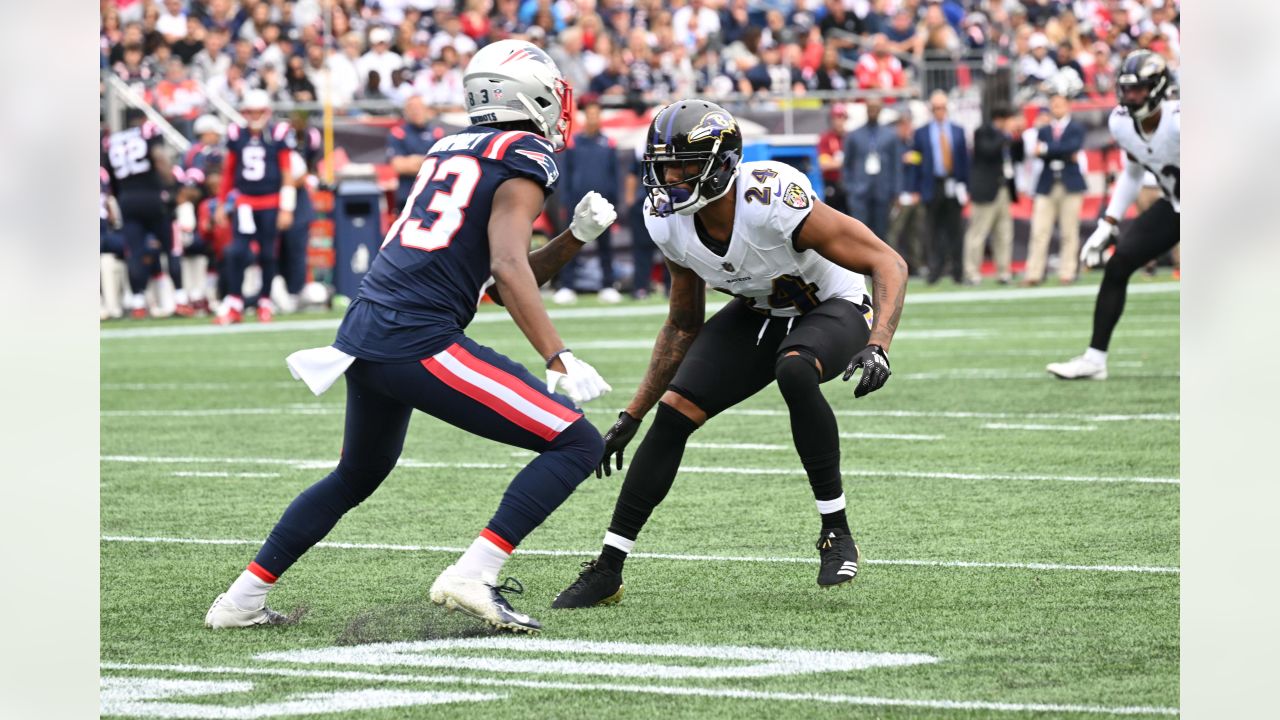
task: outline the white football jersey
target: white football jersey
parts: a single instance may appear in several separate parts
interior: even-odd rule
[[[807,177],[792,166],[776,161],[740,162],[732,193],[736,196],[734,225],[725,256],[715,254],[699,239],[693,216],[676,215],[657,217],[646,199],[645,224],[653,240],[669,260],[698,274],[713,289],[749,300],[755,309],[775,317],[797,317],[831,297],[845,298],[857,304],[870,304],[863,276],[831,262],[813,250],[795,251],[792,236],[811,211],[817,198]]]
[[[1134,120],[1127,110],[1121,106],[1114,108],[1109,118],[1109,129],[1119,145],[1133,159],[1143,166],[1154,178],[1176,212],[1180,212],[1180,101],[1166,100],[1161,105],[1160,122],[1155,132],[1148,138],[1141,135]]]

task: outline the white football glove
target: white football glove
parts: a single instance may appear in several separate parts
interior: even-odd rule
[[[558,355],[566,370],[565,374],[547,368],[546,375],[548,392],[556,392],[558,386],[574,403],[581,404],[593,400],[612,390],[610,386],[592,366],[575,358],[571,352],[565,351]]]
[[[1096,228],[1081,248],[1080,259],[1088,268],[1096,268],[1102,264],[1104,250],[1114,241],[1118,233],[1116,226],[1105,220],[1099,220]]]
[[[573,219],[570,226],[570,232],[579,240],[585,243],[593,240],[609,228],[616,219],[617,215],[615,209],[612,204],[597,192],[591,191],[586,194],[576,206]]]

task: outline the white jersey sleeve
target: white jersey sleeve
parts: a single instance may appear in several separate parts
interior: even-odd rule
[[[775,201],[764,206],[768,210],[766,223],[783,237],[792,240],[794,234],[811,212],[817,198],[811,183],[807,176],[792,166],[778,162],[769,163],[767,170],[777,172],[775,195]]]

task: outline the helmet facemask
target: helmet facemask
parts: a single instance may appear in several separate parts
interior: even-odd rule
[[[1169,85],[1169,77],[1163,61],[1159,56],[1152,55],[1132,63],[1127,59],[1117,79],[1116,91],[1118,103],[1122,106],[1137,120],[1144,120],[1156,112],[1167,93]],[[1127,96],[1132,89],[1145,88],[1147,92],[1141,100],[1130,100]]]
[[[721,158],[719,151],[722,140],[718,138],[708,151],[655,153],[652,144],[648,148],[642,160],[643,175],[641,180],[648,193],[651,205],[657,214],[664,217],[672,214],[693,215],[708,204],[724,196],[728,191],[737,172],[736,153]],[[701,170],[694,175],[672,182],[666,182],[666,167],[671,164],[677,164],[682,168],[691,163],[701,163]]]

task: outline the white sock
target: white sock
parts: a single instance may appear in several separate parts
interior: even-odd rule
[[[1095,364],[1105,367],[1107,362],[1107,352],[1090,347],[1086,349],[1084,356],[1086,360]]]
[[[511,554],[483,535],[476,538],[454,566],[456,572],[466,577],[477,577],[491,585],[497,585],[497,577],[506,560],[510,558]]]
[[[629,554],[634,550],[635,540],[629,539],[611,532],[607,531],[604,537],[603,544],[622,551],[624,553]]]
[[[247,569],[232,583],[227,592],[227,598],[238,608],[242,610],[256,610],[264,607],[267,593],[275,584],[265,581]]]
[[[176,304],[183,305],[189,304],[188,294],[184,287],[174,290],[174,299]]]

